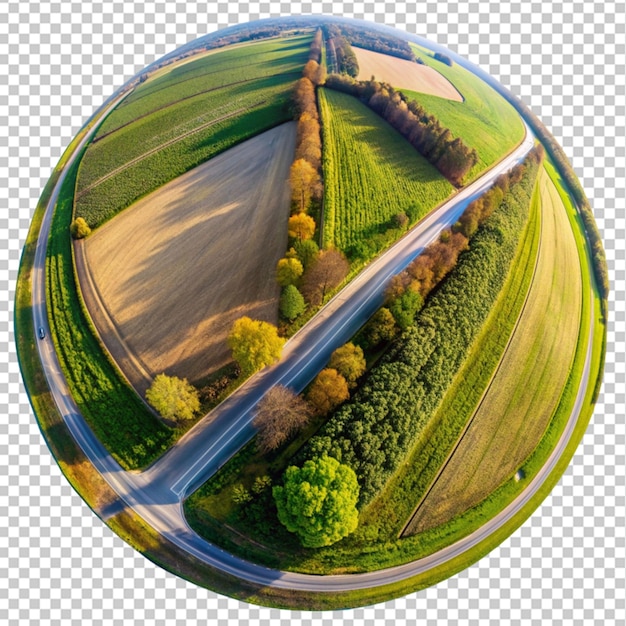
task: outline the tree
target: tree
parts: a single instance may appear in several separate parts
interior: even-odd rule
[[[305,271],[317,257],[319,253],[319,248],[316,242],[311,239],[306,240],[300,240],[295,242],[294,247],[295,253],[302,264]]]
[[[349,270],[349,264],[343,254],[337,250],[332,249],[321,251],[313,263],[311,264],[303,275],[302,292],[305,298],[310,304],[317,305],[322,303],[327,293],[339,285],[347,275]]]
[[[146,400],[164,419],[173,420],[191,420],[200,409],[199,392],[186,380],[173,376],[168,376],[163,373],[156,376],[151,386],[146,392]]]
[[[242,483],[234,486],[231,493],[231,497],[232,501],[236,504],[246,504],[252,500],[252,496]]]
[[[314,235],[316,226],[315,221],[311,217],[304,213],[298,213],[298,214],[291,216],[288,221],[288,235],[293,238],[297,239],[301,241],[311,239]]]
[[[407,289],[402,295],[398,297],[389,305],[389,309],[396,323],[401,330],[405,330],[415,323],[415,316],[421,307],[423,302],[422,298],[419,293],[411,289]]]
[[[232,352],[233,357],[240,367],[243,376],[249,376],[266,366],[270,365],[279,360],[285,340],[279,336],[276,327],[269,323],[252,319],[246,316],[235,321],[228,338],[228,344]]]
[[[296,533],[304,547],[313,548],[331,545],[353,532],[358,525],[358,512],[356,508],[359,491],[359,487],[355,472],[349,466],[341,464],[333,457],[323,457],[306,461],[302,467],[291,466],[285,471],[283,480],[284,486],[274,486],[273,491],[279,521],[291,532]]]
[[[276,385],[269,390],[258,404],[256,410],[256,415],[253,421],[254,426],[258,429],[257,446],[262,453],[266,453],[276,449],[290,439],[308,423],[313,413],[311,406],[302,398],[289,389],[281,385]]]
[[[342,402],[349,398],[349,393],[347,381],[337,370],[330,368],[326,368],[320,372],[314,380],[310,387],[307,395],[307,399],[320,414],[327,414]]]
[[[277,266],[276,273],[276,278],[279,285],[283,287],[294,284],[303,273],[304,270],[301,262],[296,258],[286,258],[279,259]]]
[[[365,335],[368,341],[371,346],[376,346],[383,341],[389,341],[394,338],[396,330],[395,320],[392,314],[388,308],[382,306],[374,315],[365,327]]]
[[[348,383],[353,383],[366,371],[366,362],[362,348],[350,342],[336,349],[331,356],[329,363],[329,367],[336,370],[345,378]]]
[[[265,475],[261,476],[257,476],[254,481],[252,488],[252,492],[256,495],[260,494],[272,485],[272,481],[269,475]]]
[[[299,211],[304,211],[307,209],[319,183],[319,175],[314,166],[303,158],[298,158],[293,163],[290,169],[290,181],[293,204],[297,207]]]
[[[289,321],[293,320],[303,313],[306,308],[306,304],[303,296],[294,285],[288,285],[282,292],[279,303],[279,309],[282,316]]]
[[[75,239],[81,239],[87,237],[91,233],[91,229],[83,217],[78,217],[71,223],[70,228],[70,232],[71,236]]]

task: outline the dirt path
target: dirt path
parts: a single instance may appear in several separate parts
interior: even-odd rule
[[[387,82],[396,88],[405,89],[461,102],[463,98],[456,88],[442,75],[431,67],[407,60],[353,46],[359,66],[358,80],[370,80],[373,75],[378,81]]]
[[[276,323],[279,290],[274,277],[276,262],[285,253],[290,202],[288,185],[289,169],[294,155],[296,127],[294,123],[287,123],[238,145],[162,187],[137,203],[97,230],[84,243],[84,256],[77,254],[81,287],[101,337],[133,385],[141,392],[154,375],[163,372],[197,381],[229,361],[226,337],[234,320],[243,315]]]

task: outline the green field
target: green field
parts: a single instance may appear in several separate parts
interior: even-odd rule
[[[307,60],[311,36],[248,45],[204,56],[142,84],[116,108],[104,122],[98,136],[89,146],[79,169],[75,209],[76,215],[85,218],[93,229],[141,197],[228,148],[290,119],[289,102],[291,89]],[[225,63],[232,62],[234,57],[240,63],[229,71],[224,68]],[[255,51],[260,47],[260,61],[251,62]]]
[[[323,238],[324,246],[334,246],[347,253],[349,257],[367,260],[394,241],[400,234],[391,223],[393,216],[405,211],[413,224],[446,198],[453,192],[453,186],[411,146],[407,141],[379,116],[352,96],[328,89],[319,89],[320,112],[323,124],[324,202],[324,215]]]
[[[522,315],[487,391],[471,418],[471,424],[460,440],[452,456],[432,487],[406,531],[410,534],[440,525],[479,503],[515,474],[540,441],[556,409],[569,374],[579,336],[582,290],[578,252],[565,210],[554,186],[543,169],[541,177],[542,226],[541,246],[534,278]]]
[[[417,56],[421,57],[426,64],[434,68],[452,83],[464,98],[463,103],[407,90],[402,90],[411,99],[417,100],[430,113],[434,114],[444,127],[449,128],[453,135],[460,138],[469,146],[477,151],[479,160],[469,173],[467,181],[477,177],[479,173],[499,160],[514,149],[524,138],[524,128],[518,113],[506,100],[484,81],[468,70],[456,64],[451,67],[434,59],[431,52],[419,46],[412,44]]]
[[[470,418],[493,374],[504,351],[524,303],[532,278],[540,242],[540,199],[538,186],[533,195],[528,225],[522,237],[506,283],[481,333],[467,359],[443,399],[429,428],[422,433],[404,466],[400,468],[381,494],[362,513],[361,524],[372,533],[397,536],[410,518],[420,497],[415,494],[423,493],[442,464],[458,436]]]
[[[117,369],[106,357],[86,316],[78,295],[72,255],[72,243],[69,233],[76,176],[79,158],[68,170],[60,192],[53,219],[47,255],[47,297],[49,301],[49,321],[56,352],[73,398],[82,414],[98,438],[120,464],[127,469],[136,469],[144,466],[161,454],[172,442],[174,431],[161,424],[142,402],[135,392],[124,380]]]

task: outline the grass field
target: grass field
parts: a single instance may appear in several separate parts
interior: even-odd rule
[[[577,245],[568,222],[568,218],[554,185],[542,168],[541,180],[542,220],[541,246],[535,275],[523,313],[487,392],[471,419],[471,424],[404,533],[413,534],[442,524],[477,504],[495,490],[518,470],[540,441],[557,407],[568,377],[578,341],[582,291]]]
[[[477,151],[479,160],[467,177],[468,181],[476,177],[485,169],[499,160],[513,149],[524,137],[524,128],[518,113],[502,96],[481,79],[456,63],[451,67],[434,59],[431,52],[411,43],[417,56],[421,57],[427,66],[434,68],[450,81],[464,97],[464,102],[457,102],[439,97],[402,89],[410,98],[418,101],[429,112],[435,115],[444,127],[449,128],[455,137],[459,137],[469,146]]]
[[[409,90],[461,102],[463,101],[463,97],[450,81],[432,67],[397,57],[353,46],[359,65],[359,73],[356,80],[369,81],[373,75],[377,81],[389,83],[394,87],[401,90]]]
[[[197,382],[231,360],[226,338],[233,322],[243,314],[277,324],[279,289],[273,273],[287,246],[287,222],[290,210],[289,171],[295,148],[296,125],[290,122],[259,135],[223,153],[155,191],[92,234],[83,244],[89,273],[101,304],[95,308],[95,322],[103,339],[114,355],[119,352],[116,336],[123,337],[125,348],[141,361],[151,376],[164,372]],[[141,231],[133,246],[128,246],[128,233]],[[106,309],[109,322],[97,313]],[[84,290],[91,281],[81,281]]]
[[[122,466],[128,469],[142,467],[160,455],[169,446],[174,432],[161,424],[124,380],[114,365],[106,358],[85,314],[77,292],[72,255],[72,244],[69,232],[78,159],[68,171],[60,193],[53,219],[47,258],[47,297],[49,301],[49,320],[56,351],[73,398],[82,414],[98,438]]]
[[[75,209],[76,215],[84,217],[93,228],[100,225],[141,197],[228,148],[290,119],[289,106],[290,91],[307,60],[311,36],[255,44],[208,55],[142,84],[115,109],[104,123],[97,138],[90,144],[79,170]]]
[[[359,256],[365,260],[372,257],[398,237],[390,223],[393,216],[405,211],[414,223],[451,194],[453,189],[449,182],[415,150],[409,143],[381,118],[352,96],[328,89],[320,89],[318,93],[323,127],[324,195],[324,245],[337,247],[352,257]]]

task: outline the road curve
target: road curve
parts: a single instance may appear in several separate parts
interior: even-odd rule
[[[423,573],[461,555],[481,542],[516,515],[537,492],[554,468],[569,441],[580,413],[588,384],[593,340],[593,319],[583,376],[574,408],[564,432],[546,464],[524,492],[496,517],[472,534],[430,556],[397,567],[361,574],[317,576],[272,570],[235,557],[198,536],[188,525],[183,514],[183,498],[205,480],[253,435],[251,410],[267,388],[279,382],[301,390],[323,366],[334,349],[349,339],[382,302],[384,287],[390,277],[408,264],[446,226],[455,222],[470,201],[485,190],[496,177],[522,159],[532,146],[533,138],[528,128],[526,140],[515,152],[430,215],[392,248],[367,267],[287,344],[281,362],[252,378],[225,402],[197,425],[160,459],[144,472],[125,472],[99,442],[80,414],[70,394],[50,339],[46,311],[45,268],[46,250],[52,215],[66,171],[96,130],[97,124],[83,139],[67,163],[47,206],[37,244],[33,272],[33,318],[36,334],[43,327],[47,336],[38,342],[40,359],[54,399],[70,431],[86,455],[120,498],[150,525],[182,550],[221,571],[260,585],[312,592],[332,592],[380,587]]]

